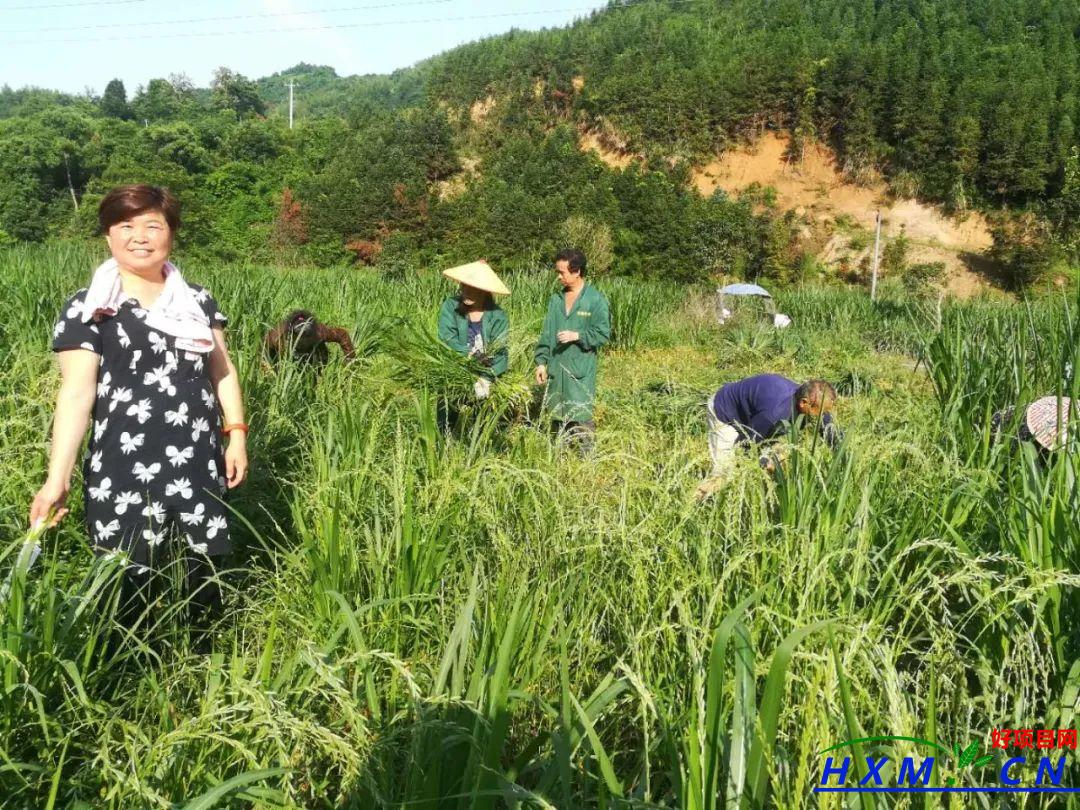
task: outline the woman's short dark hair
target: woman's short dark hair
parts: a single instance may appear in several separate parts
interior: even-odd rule
[[[109,191],[101,201],[98,210],[98,218],[100,233],[105,234],[114,225],[150,211],[158,211],[163,215],[171,231],[175,233],[180,228],[180,204],[167,188],[145,184],[131,184],[116,187]]]
[[[577,271],[583,277],[586,273],[586,257],[580,250],[569,248],[559,251],[556,257],[556,262],[565,260],[571,270]]]

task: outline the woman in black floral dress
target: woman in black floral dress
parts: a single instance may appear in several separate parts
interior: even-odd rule
[[[57,399],[48,477],[31,506],[31,525],[46,519],[54,526],[68,510],[64,506],[77,453],[92,418],[92,432],[83,468],[87,528],[91,544],[98,553],[123,552],[129,557],[128,573],[137,580],[172,555],[159,553],[178,540],[184,548],[190,586],[200,587],[213,568],[212,560],[229,552],[227,511],[219,499],[247,475],[246,428],[236,371],[228,355],[222,329],[227,321],[206,289],[186,283],[167,259],[179,221],[179,206],[166,189],[141,185],[116,188],[102,200],[98,218],[114,257],[96,270],[91,285],[68,300],[55,326],[52,347],[59,356],[63,382]]]

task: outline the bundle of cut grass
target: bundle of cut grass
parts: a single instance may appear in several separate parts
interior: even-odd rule
[[[368,358],[376,354],[383,346],[384,336],[387,332],[384,319],[372,310],[363,310],[357,322],[353,334],[354,359],[358,360]]]
[[[397,366],[393,373],[393,378],[414,389],[430,391],[465,419],[481,418],[485,424],[493,425],[515,419],[527,412],[533,397],[533,389],[523,379],[510,379],[509,373],[491,381],[483,398],[478,396],[477,383],[488,371],[488,367],[476,358],[462,356],[447,346],[425,326],[399,318],[396,328],[399,337],[388,351]],[[491,345],[489,354],[499,350],[500,345]]]
[[[534,389],[525,380],[518,378],[509,378],[510,375],[504,375],[492,382],[486,397],[482,399],[472,398],[462,406],[462,413],[484,414],[498,420],[502,418],[515,419],[527,412],[534,397]]]
[[[403,319],[396,319],[393,329],[398,335],[388,352],[397,364],[392,377],[414,388],[431,390],[452,403],[464,403],[474,396],[474,384],[487,368],[475,358],[462,356],[443,343],[428,327]]]

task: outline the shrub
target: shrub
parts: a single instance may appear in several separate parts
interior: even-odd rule
[[[893,196],[901,198],[912,198],[916,196],[919,190],[919,179],[917,175],[907,170],[899,170],[889,179],[889,191]]]
[[[307,220],[307,215],[301,203],[290,188],[285,188],[282,194],[274,224],[273,242],[278,245],[303,245],[309,241],[309,228]]]
[[[881,275],[898,276],[902,275],[906,269],[910,244],[907,237],[902,233],[886,244],[882,252],[881,264],[879,269]]]
[[[610,271],[614,260],[614,241],[610,225],[579,214],[575,214],[568,217],[560,226],[557,233],[557,241],[560,246],[577,248],[586,255],[588,272],[591,276],[605,275]]]
[[[1051,270],[1057,258],[1057,252],[1048,222],[1034,213],[1028,212],[1013,214],[1004,211],[992,217],[990,227],[993,244],[990,254],[992,259],[999,265],[1003,280],[1010,288],[1018,290],[1030,285],[1046,275]]]
[[[902,277],[903,286],[908,293],[917,296],[925,296],[931,294],[940,288],[944,281],[946,268],[944,262],[932,262],[930,263],[917,263],[910,266]]]

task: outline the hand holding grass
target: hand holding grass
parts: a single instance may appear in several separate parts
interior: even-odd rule
[[[535,377],[537,385],[546,385],[548,378],[547,368],[546,365],[541,365],[536,368]]]
[[[29,522],[32,529],[38,527],[39,523],[47,522],[47,528],[55,527],[59,522],[69,511],[65,506],[70,487],[69,482],[48,479],[35,495],[30,509]],[[52,513],[51,521],[48,517]]]

